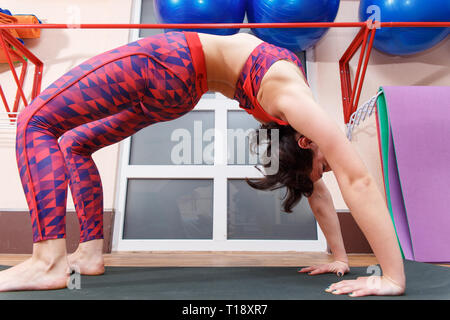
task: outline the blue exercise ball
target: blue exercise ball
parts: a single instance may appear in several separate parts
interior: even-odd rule
[[[340,0],[248,0],[247,9],[247,15],[249,23],[276,23],[299,22],[334,22],[339,8]],[[252,28],[254,34],[263,40],[272,44],[289,49],[296,52],[308,49],[317,43],[324,35],[328,29],[324,28]]]
[[[450,0],[360,0],[359,17],[360,21],[365,21],[375,18],[378,14],[380,22],[410,22],[414,21],[435,22],[450,21]],[[383,27],[376,31],[374,43],[374,47],[382,52],[393,55],[408,55],[418,53],[428,49],[434,46],[443,40],[449,33],[449,28],[393,28]]]
[[[154,10],[159,23],[243,23],[245,15],[245,0],[162,0],[154,0]],[[185,31],[192,31],[220,35],[231,35],[236,33],[240,30],[237,28],[228,28],[226,29],[185,29]],[[177,30],[180,31],[180,29],[172,29],[165,32]]]

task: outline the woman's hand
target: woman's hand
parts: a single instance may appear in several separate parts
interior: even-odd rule
[[[297,272],[303,273],[307,273],[310,275],[314,275],[328,273],[334,273],[338,275],[338,276],[342,276],[350,271],[348,264],[344,262],[340,261],[334,261],[334,262],[326,264],[312,266],[310,267],[303,268]]]
[[[335,283],[329,286],[325,291],[335,294],[347,294],[351,297],[358,297],[372,295],[381,295],[385,296],[396,295],[402,295],[405,290],[405,285],[398,283],[386,276],[372,276],[368,277],[359,277],[355,280],[346,280]]]

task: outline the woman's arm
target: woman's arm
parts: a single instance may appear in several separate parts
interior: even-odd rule
[[[334,206],[331,195],[328,189],[322,179],[321,179],[314,183],[314,192],[308,199],[309,204],[320,227],[324,234],[333,255],[334,260],[341,261],[348,264],[348,258],[345,249],[340,226],[338,218]]]
[[[334,262],[302,268],[299,272],[314,275],[326,273],[334,273],[341,276],[350,271],[348,264],[348,260],[343,241],[339,221],[334,206],[331,195],[328,189],[322,179],[315,182],[313,194],[307,199],[315,217],[320,227],[324,234],[333,256]]]
[[[295,86],[286,85],[277,93],[278,98],[273,101],[274,107],[289,123],[295,129],[316,143],[336,176],[342,195],[354,218],[366,237],[383,270],[383,275],[404,290],[405,280],[403,262],[393,226],[385,202],[372,177],[359,156],[338,126],[321,108],[314,100],[311,95],[306,94]]]

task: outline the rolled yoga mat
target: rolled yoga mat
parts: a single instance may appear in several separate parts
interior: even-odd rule
[[[387,202],[403,254],[406,259],[424,262],[450,262],[450,87],[429,87],[415,86],[413,87],[380,87],[382,92],[377,101],[377,114],[378,134]]]
[[[334,295],[324,291],[330,284],[343,280],[355,279],[359,276],[372,276],[376,268],[360,267],[352,267],[350,273],[340,278],[333,274],[328,274],[312,276],[297,272],[298,268],[292,267],[107,267],[104,275],[98,276],[82,276],[77,284],[74,280],[72,288],[80,288],[44,291],[0,292],[0,300],[224,300],[228,301],[239,300],[344,300],[352,299],[369,300],[450,300],[450,268],[411,261],[405,261],[406,287],[405,295],[399,296],[372,296],[357,298],[352,298],[345,295]],[[1,271],[7,267],[0,267]]]

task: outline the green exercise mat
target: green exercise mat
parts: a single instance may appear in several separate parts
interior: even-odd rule
[[[387,107],[387,102],[382,87],[380,87],[379,92],[380,94],[377,99],[377,119],[378,137],[380,152],[380,156],[382,164],[383,178],[387,203],[390,215],[396,231],[396,234],[403,258],[413,259],[411,245],[408,246],[406,241],[403,240],[409,237],[405,235],[410,233],[403,230],[407,223],[403,223],[400,225],[396,225],[394,214],[396,213],[404,219],[406,219],[406,214],[404,204],[400,204],[395,201],[400,197],[395,197],[391,200],[391,191],[389,175],[389,169],[391,169],[393,177],[391,178],[394,188],[392,192],[397,193],[402,191],[395,188],[400,186],[398,175],[396,170],[392,170],[397,166],[395,157],[392,135]],[[392,200],[396,206],[396,210],[394,212]],[[407,254],[405,258],[404,248],[405,248]],[[399,236],[399,230],[400,232],[400,239]],[[403,228],[400,231],[399,228]]]

